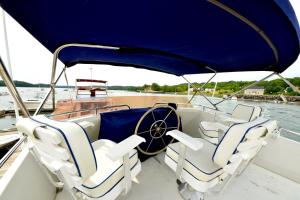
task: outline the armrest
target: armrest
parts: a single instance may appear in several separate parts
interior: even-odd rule
[[[114,161],[124,156],[141,143],[146,141],[145,139],[137,135],[133,135],[131,136],[119,143],[115,146],[108,150],[108,154],[107,152],[108,157]]]
[[[202,148],[203,147],[203,143],[201,141],[197,140],[194,138],[180,131],[176,130],[173,130],[168,132],[167,131],[166,135],[170,135],[171,136],[182,143],[183,144],[193,150],[196,151]]]
[[[249,150],[255,148],[263,146],[263,139],[258,139],[256,140],[250,140],[240,143],[238,147],[237,146],[237,150],[241,152]]]

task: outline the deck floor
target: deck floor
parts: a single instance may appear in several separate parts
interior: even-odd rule
[[[241,175],[233,179],[233,180],[224,191],[222,195],[214,192],[209,192],[207,195],[206,200],[254,200],[252,199],[261,200],[300,200],[300,184],[297,183],[273,173],[265,169],[253,164],[251,164]],[[182,199],[177,190],[176,178],[174,173],[164,162],[164,154],[159,154],[158,156],[153,157],[142,163],[142,170],[133,184],[132,190],[125,196],[121,196],[118,200],[155,200],[153,199],[162,200],[180,200]]]

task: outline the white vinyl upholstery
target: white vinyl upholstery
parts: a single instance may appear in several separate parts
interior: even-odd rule
[[[263,141],[269,131],[273,131],[269,127],[275,127],[269,120],[262,118],[258,118],[252,122],[248,122],[241,124],[236,124],[231,126],[226,132],[219,144],[216,146],[205,140],[200,138],[193,138],[196,140],[202,141],[203,145],[202,149],[194,151],[187,147],[183,165],[183,169],[180,176],[183,181],[187,182],[191,187],[200,192],[204,192],[208,189],[223,181],[228,175],[233,175],[241,165],[241,161],[244,159],[248,161],[254,157],[263,145]],[[180,141],[176,143],[170,144],[167,149],[165,159],[166,164],[174,171],[176,171],[180,154],[180,150],[182,144]]]
[[[232,116],[223,117],[219,116],[219,121],[207,122],[209,121],[201,121],[199,124],[199,131],[204,139],[205,139],[217,145],[220,139],[220,135],[223,136],[220,132],[225,132],[229,127],[231,125],[235,123],[241,123],[240,121],[252,121],[259,117],[260,116],[262,111],[261,107],[257,106],[251,106],[242,104],[238,104],[233,111],[231,115]],[[235,121],[236,118],[236,122]]]
[[[259,118],[255,120],[254,121],[242,124],[236,124],[231,126],[225,134],[220,142],[216,148],[214,154],[212,158],[214,162],[220,166],[220,167],[224,167],[228,162],[232,155],[235,151],[237,147],[243,140],[246,136],[247,133],[253,128],[269,121],[263,118]]]
[[[233,118],[242,119],[246,121],[250,121],[254,112],[255,108],[256,107],[242,104],[238,104],[235,108],[232,113],[232,116]]]
[[[100,140],[102,141],[101,145],[98,145],[96,150],[95,148],[95,153],[100,170],[99,170],[94,174],[85,180],[82,184],[82,188],[84,189],[83,193],[90,197],[97,198],[104,197],[111,189],[116,187],[123,191],[123,184],[122,181],[124,177],[124,173],[123,168],[124,168],[122,159],[116,160],[118,161],[113,161],[107,157],[108,150],[117,144],[113,142],[108,140]],[[141,165],[137,155],[137,152],[134,148],[129,154],[130,160],[131,176],[134,178],[141,169]],[[117,184],[121,182],[122,184]]]
[[[215,145],[212,144],[207,141],[199,139],[197,140],[201,140],[204,143],[205,151],[201,149],[197,151],[194,151],[188,148],[186,154],[186,162],[184,162],[183,170],[195,177],[197,180],[202,181],[206,181],[206,182],[210,181],[215,178],[219,175],[223,173],[223,172],[222,168],[215,164],[211,159],[213,155],[215,149]],[[178,162],[179,148],[180,143],[178,142],[179,143],[175,143],[168,145],[166,153],[165,160],[170,167],[175,171],[176,170],[176,166]]]
[[[52,120],[48,118],[43,115],[39,115],[32,119],[37,122],[46,126],[53,131],[60,137],[62,141],[61,146],[68,150],[70,157],[70,161],[74,163],[77,169],[77,175],[83,178],[89,177],[94,174],[97,170],[97,163],[94,151],[87,135],[84,129],[77,124],[73,122],[63,122]]]
[[[80,194],[74,193],[82,198],[89,199],[114,199],[129,188],[127,178],[130,177],[130,182],[141,170],[141,165],[137,155],[137,151],[133,148],[126,150],[127,154],[115,160],[110,159],[108,155],[114,148],[118,148],[118,144],[109,140],[97,140],[91,144],[85,131],[79,124],[72,122],[62,122],[49,119],[44,116],[36,116],[33,118],[20,118],[17,123],[18,130],[21,131],[29,136],[29,140],[33,145],[33,153],[37,155],[41,162],[47,167],[49,171],[56,175],[60,181],[62,181],[71,193],[76,189]],[[127,176],[125,172],[125,166],[130,168],[129,175]],[[129,159],[129,163],[123,160],[127,155]],[[134,140],[130,140],[131,136],[127,140],[131,145]],[[56,173],[60,170],[60,174]]]

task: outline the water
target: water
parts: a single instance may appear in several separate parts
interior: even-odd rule
[[[263,109],[263,115],[264,117],[277,120],[282,128],[285,128],[296,132],[300,132],[300,105],[294,104],[280,104],[268,102],[246,101],[239,101],[225,101],[219,105],[220,110],[230,113],[236,105],[238,103],[242,103],[261,106]],[[18,90],[20,94],[23,99],[42,98],[48,90],[47,88],[24,88],[20,87]],[[56,88],[56,99],[67,99],[75,97],[75,93],[72,88],[66,91],[62,88]],[[0,110],[13,109],[12,98],[8,95],[0,96]],[[0,130],[2,129],[14,127],[15,121],[14,117],[10,116],[5,117],[0,119]],[[137,95],[155,95],[153,94],[149,94],[133,92],[125,91],[108,91],[108,96],[114,96],[118,95],[122,96]],[[211,107],[209,103],[201,96],[196,96],[192,104],[199,105],[199,104]],[[296,137],[295,135],[286,134],[286,136],[290,138],[295,140],[300,141],[300,137]],[[6,87],[0,87],[0,94],[4,92],[8,92]],[[215,102],[221,100],[216,98],[209,98]],[[154,94],[157,95],[164,95],[162,94]]]

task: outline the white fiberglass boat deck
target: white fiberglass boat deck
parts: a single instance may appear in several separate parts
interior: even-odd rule
[[[206,199],[209,200],[255,200],[253,199],[262,200],[296,200],[300,199],[300,184],[290,180],[263,168],[255,164],[251,164],[240,176],[236,177],[223,193],[209,192]],[[176,178],[173,173],[164,161],[164,153],[162,153],[142,163],[142,167],[143,173],[139,174],[134,182],[132,189],[127,196],[120,197],[119,200],[151,200],[155,199],[164,200],[181,200],[182,198],[179,193],[177,187]]]

